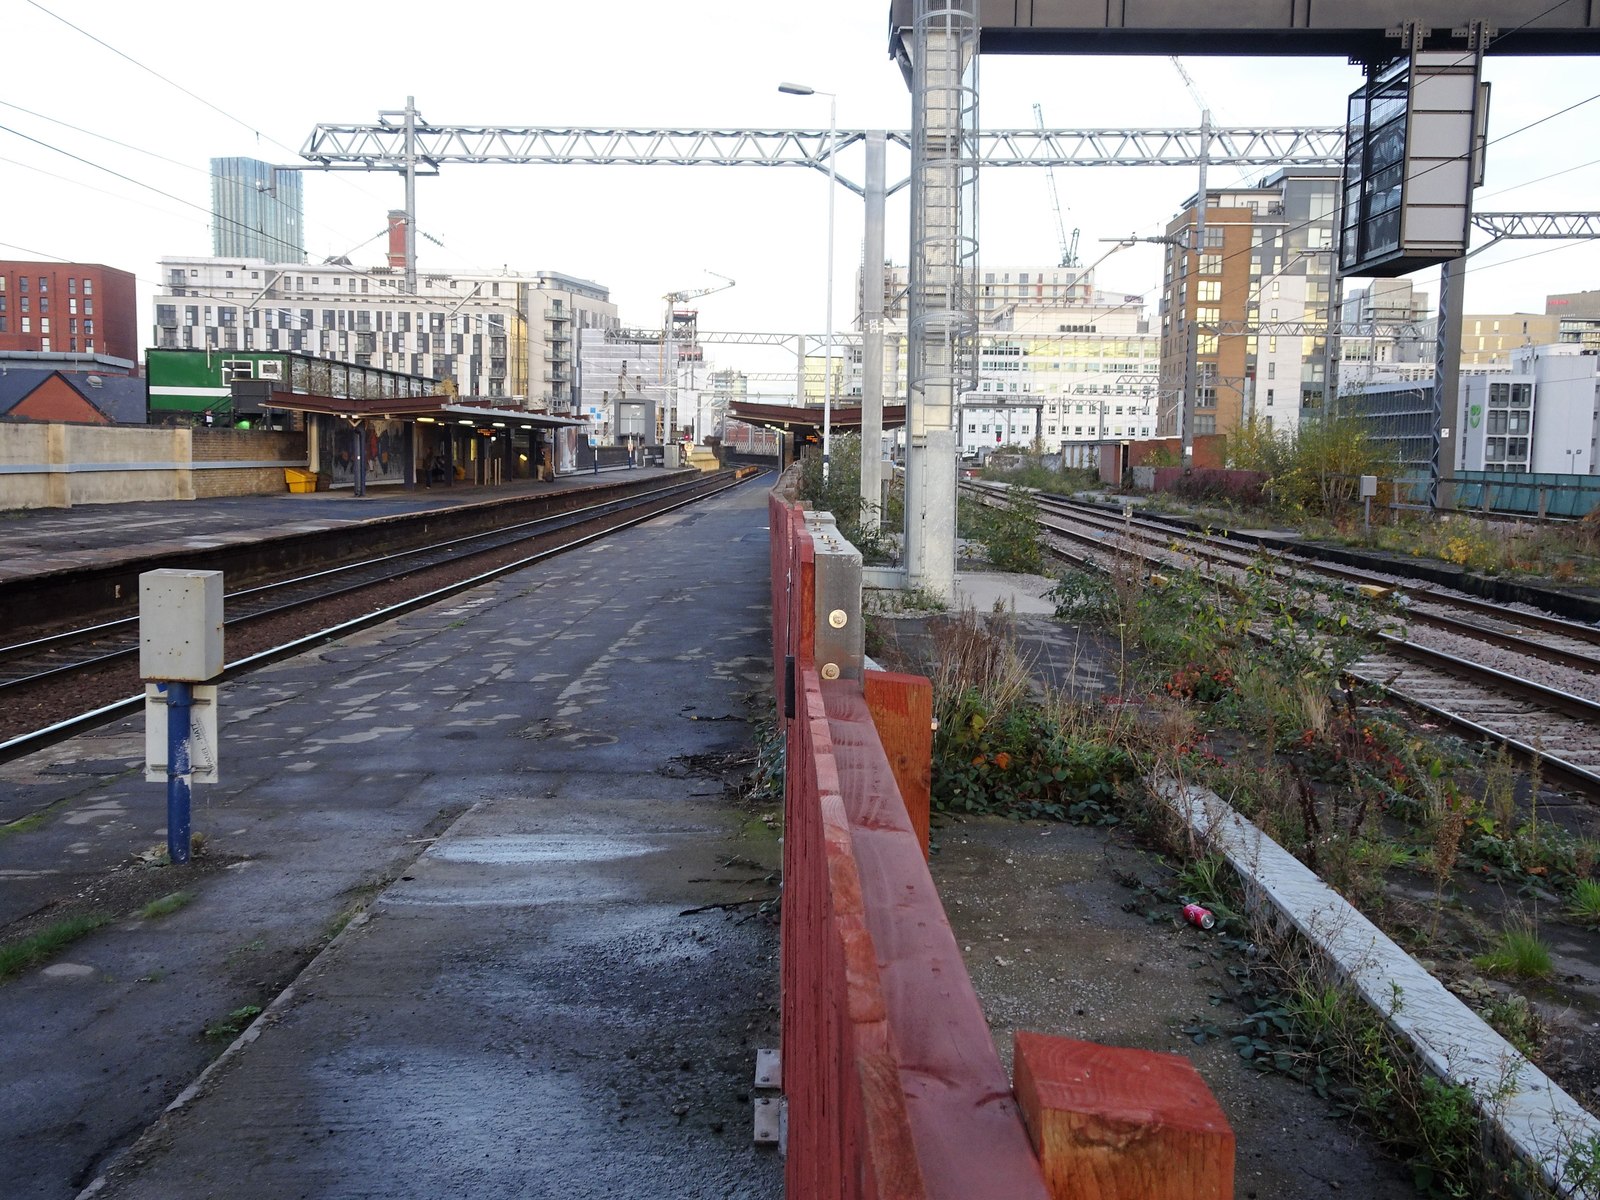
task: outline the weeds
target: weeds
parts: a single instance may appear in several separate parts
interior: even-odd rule
[[[193,893],[180,890],[160,897],[148,903],[141,909],[139,914],[142,919],[149,920],[167,916],[180,910],[194,899]]]
[[[1499,977],[1532,980],[1548,978],[1553,972],[1553,964],[1550,950],[1532,926],[1524,922],[1515,922],[1502,929],[1489,951],[1473,958],[1474,965],[1485,972]]]
[[[66,947],[109,923],[111,918],[108,914],[92,913],[71,917],[55,923],[27,937],[0,944],[0,981],[8,980],[29,969],[47,962]]]
[[[263,1010],[261,1006],[251,1004],[238,1007],[204,1028],[204,1034],[209,1040],[232,1040],[245,1030]]]
[[[1600,924],[1600,883],[1590,879],[1580,879],[1574,885],[1568,896],[1567,914],[1582,924]]]

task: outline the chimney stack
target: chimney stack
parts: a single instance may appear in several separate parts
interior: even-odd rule
[[[405,246],[407,214],[400,210],[391,210],[388,214],[388,250],[387,254],[388,264],[391,269],[403,270],[406,262]]]

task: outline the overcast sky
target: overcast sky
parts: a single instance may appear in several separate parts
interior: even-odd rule
[[[141,334],[149,340],[148,296],[160,256],[210,254],[208,159],[232,154],[293,163],[316,123],[370,123],[411,96],[432,123],[743,128],[826,128],[828,99],[779,95],[783,79],[837,92],[839,128],[909,128],[909,94],[886,52],[887,0],[707,0],[497,5],[302,3],[224,4],[209,0],[0,0],[7,61],[0,88],[0,257],[50,257],[118,266],[141,277]],[[664,292],[712,284],[708,270],[737,279],[737,287],[699,302],[705,328],[822,331],[827,177],[801,168],[463,166],[418,182],[418,218],[423,269],[553,269],[606,284],[629,324],[659,325]],[[1491,59],[1491,146],[1479,210],[1600,209],[1600,104],[1593,59]],[[1197,106],[1168,58],[988,57],[981,63],[981,124],[987,128],[1031,127],[1035,101],[1052,128],[1197,126]],[[1338,125],[1360,72],[1341,60],[1188,59],[1184,61],[1220,126]],[[1056,174],[1068,229],[1080,228],[1084,263],[1107,251],[1097,239],[1158,232],[1196,186],[1194,169],[1065,169]],[[1600,287],[1600,250],[1593,243],[1503,243],[1470,261],[1467,311],[1543,311],[1545,293]],[[305,174],[306,247],[312,261],[344,253],[363,266],[382,262],[385,211],[402,206],[401,179],[391,173]],[[1058,238],[1041,169],[991,169],[981,180],[980,256],[987,263],[1054,263]],[[836,215],[835,325],[849,326],[862,204],[841,190]],[[1161,269],[1155,246],[1116,252],[1096,272],[1102,288],[1154,295]],[[906,191],[889,200],[889,257],[906,260]],[[1213,186],[1265,173],[1214,166]],[[860,152],[841,155],[840,172],[860,178]],[[906,174],[906,158],[890,151],[890,180]]]

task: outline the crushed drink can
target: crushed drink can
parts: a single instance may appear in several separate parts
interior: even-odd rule
[[[1211,911],[1196,903],[1192,903],[1185,906],[1182,911],[1185,920],[1197,927],[1204,930],[1210,930],[1215,924],[1215,916]]]

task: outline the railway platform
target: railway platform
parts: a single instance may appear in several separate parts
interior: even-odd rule
[[[430,607],[264,668],[224,687],[219,784],[197,788],[193,826],[208,839],[192,870],[148,865],[146,852],[164,839],[164,788],[143,781],[143,720],[125,720],[0,767],[0,822],[35,814],[0,840],[0,890],[7,922],[65,895],[90,904],[109,923],[0,989],[0,1195],[28,1200],[232,1197],[773,1197],[781,1188],[777,1156],[751,1145],[754,1050],[776,1039],[776,931],[759,909],[776,892],[777,832],[725,793],[731,758],[750,741],[751,700],[771,691],[767,493],[759,479]],[[218,505],[239,534],[267,504]],[[430,497],[331,504],[329,518]],[[121,541],[97,529],[110,553],[139,538],[130,525]],[[153,893],[182,897],[155,911],[141,906]]]
[[[517,480],[493,486],[443,486],[406,490],[396,487],[371,487],[364,497],[354,497],[348,490],[82,506],[68,509],[25,509],[0,513],[0,538],[6,553],[0,557],[0,585],[40,576],[170,553],[184,554],[253,542],[272,536],[321,533],[390,517],[410,516],[480,504],[577,491],[631,479],[668,476],[677,472],[651,466],[559,476],[555,481]]]

